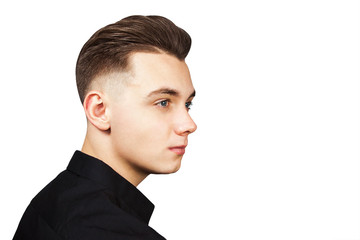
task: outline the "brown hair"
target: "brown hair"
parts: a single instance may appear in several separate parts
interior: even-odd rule
[[[76,66],[76,82],[81,102],[83,102],[86,94],[93,79],[102,74],[125,70],[128,66],[128,58],[131,53],[138,52],[152,52],[157,53],[162,51],[168,54],[175,56],[180,60],[184,60],[190,50],[191,44],[191,38],[184,30],[178,27],[168,19],[160,16],[140,16],[136,15],[125,18],[115,23],[106,26],[100,29],[92,35],[90,39],[86,42],[80,52]]]

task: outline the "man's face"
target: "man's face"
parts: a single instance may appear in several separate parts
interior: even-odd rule
[[[196,130],[196,125],[188,113],[195,92],[186,63],[168,54],[142,53],[135,53],[130,58],[130,66],[133,77],[121,89],[112,89],[111,103],[109,107],[110,119],[110,132],[111,140],[116,157],[133,169],[147,173],[170,173],[175,172],[180,168],[181,160],[185,151],[185,147],[188,143],[188,135]]]

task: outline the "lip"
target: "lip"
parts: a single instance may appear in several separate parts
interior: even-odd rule
[[[184,155],[185,153],[185,151],[186,145],[183,145],[179,146],[169,147],[169,150],[173,152],[178,155]]]

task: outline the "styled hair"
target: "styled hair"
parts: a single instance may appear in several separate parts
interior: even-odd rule
[[[185,59],[191,47],[191,38],[187,32],[177,26],[167,18],[159,16],[147,16],[134,15],[125,18],[115,23],[106,26],[100,29],[92,35],[88,41],[84,45],[80,52],[76,66],[76,82],[81,102],[83,102],[93,79],[100,75],[111,73],[117,71],[125,71],[128,66],[128,59],[131,53],[140,52],[148,52],[159,53],[164,52],[174,56],[181,60]]]

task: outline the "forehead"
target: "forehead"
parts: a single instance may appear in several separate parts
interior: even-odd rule
[[[191,79],[188,67],[187,67],[186,63],[171,55],[163,53],[147,53],[139,52],[131,55],[129,59],[129,65],[131,73],[133,77],[131,83],[131,85],[140,89],[145,92],[152,91],[158,88],[168,88],[175,89],[181,93],[179,94],[187,94],[194,91],[194,88]]]

